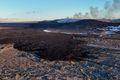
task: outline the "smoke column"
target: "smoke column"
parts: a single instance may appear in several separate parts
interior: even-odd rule
[[[120,0],[113,0],[113,2],[112,3],[108,1],[106,2],[103,9],[101,10],[100,11],[98,7],[95,7],[91,6],[89,10],[89,12],[87,12],[84,14],[81,13],[83,12],[75,13],[73,17],[73,18],[82,19],[104,19],[102,18],[109,19],[113,19],[120,18]]]

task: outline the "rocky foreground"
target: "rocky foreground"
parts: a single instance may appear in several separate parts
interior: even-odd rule
[[[85,61],[77,62],[68,62],[56,61],[52,62],[46,61],[41,62],[33,66],[30,66],[25,68],[15,67],[17,68],[13,67],[1,66],[0,69],[1,67],[0,76],[1,74],[0,78],[3,80],[119,80],[120,78],[120,65],[116,63],[115,64],[114,66],[112,63],[108,64],[110,63],[106,64],[107,60],[106,61],[103,61],[99,62],[104,64],[101,65],[92,63],[92,62]],[[110,68],[109,65],[112,65]]]
[[[22,54],[23,52],[25,55],[25,52],[19,51],[15,49],[14,49],[12,44],[3,44],[5,45],[0,45],[0,80],[120,80],[120,58],[119,54],[112,54],[105,52],[107,53],[96,54],[92,54],[100,57],[98,59],[90,58],[84,58],[83,60],[79,61],[57,61],[59,60],[51,61],[42,59],[41,58],[39,62],[36,62]]]

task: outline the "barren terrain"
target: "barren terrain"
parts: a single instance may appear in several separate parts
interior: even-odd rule
[[[71,79],[71,80],[75,79],[80,80],[86,79],[95,80],[97,79],[102,80],[119,80],[120,78],[120,53],[119,34],[115,35],[113,36],[115,37],[107,36],[98,36],[92,35],[86,36],[79,34],[74,34],[56,33],[44,32],[44,30],[42,29],[0,29],[0,78],[4,80],[16,80],[20,79],[20,80],[24,79],[33,80],[60,80],[64,79],[67,80]]]

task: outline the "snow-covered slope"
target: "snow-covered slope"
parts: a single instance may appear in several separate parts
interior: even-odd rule
[[[79,21],[81,19],[74,19],[70,18],[66,18],[64,19],[60,19],[56,21],[59,23],[70,23]]]
[[[110,31],[112,31],[116,32],[120,31],[120,26],[109,26],[106,28]]]

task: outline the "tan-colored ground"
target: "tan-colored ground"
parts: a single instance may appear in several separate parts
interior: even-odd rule
[[[0,27],[0,30],[7,29],[15,29],[12,27]]]
[[[2,44],[4,45],[0,45],[4,47],[3,49],[0,49],[0,64],[4,66],[7,66],[18,67],[16,66],[20,67],[31,66],[35,64],[32,60],[28,59],[25,57],[19,57],[15,56],[17,55],[17,51],[18,53],[19,51],[13,48],[13,44]]]

